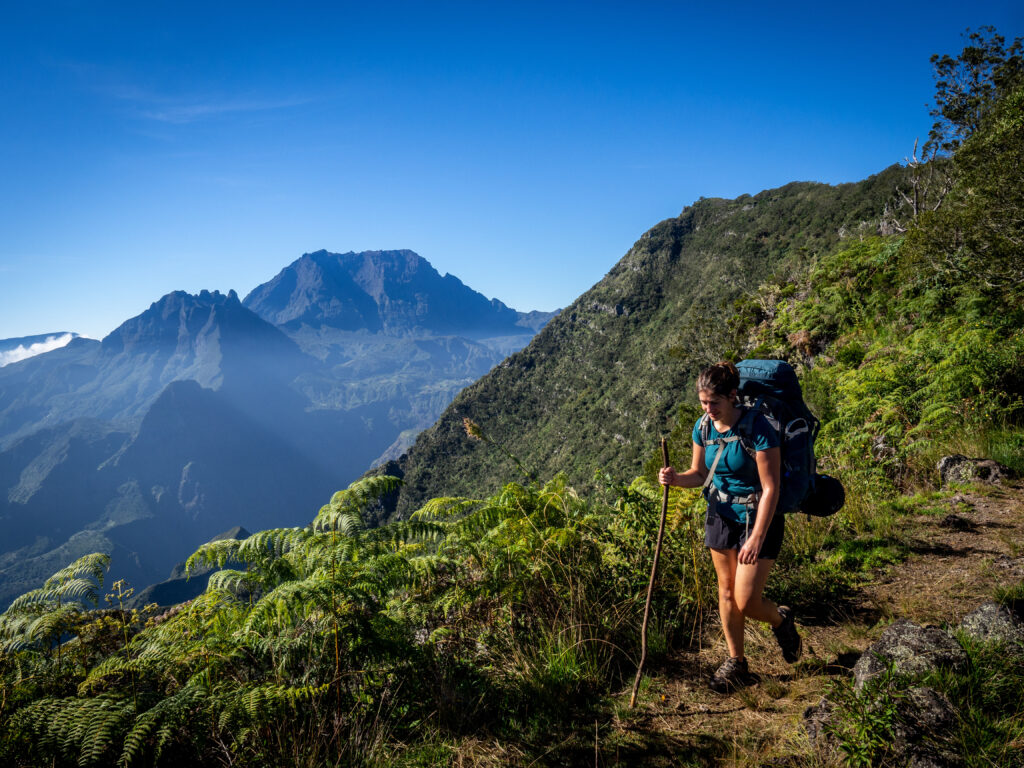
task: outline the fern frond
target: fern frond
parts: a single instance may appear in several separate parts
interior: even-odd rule
[[[291,686],[273,683],[265,683],[246,687],[234,687],[229,691],[218,691],[222,708],[218,723],[218,729],[244,732],[249,729],[240,726],[254,726],[274,722],[280,718],[298,710],[305,705],[328,692],[330,688],[328,684],[316,686]]]
[[[280,585],[259,600],[252,608],[242,627],[244,633],[254,632],[260,629],[292,623],[290,617],[300,612],[303,604],[314,603],[325,604],[329,602],[329,581],[321,576],[315,576],[305,580],[288,582]]]
[[[85,680],[80,683],[78,690],[80,696],[90,695],[110,677],[130,674],[139,671],[141,666],[136,659],[119,654],[114,654],[107,657],[90,670]]]
[[[96,764],[113,745],[121,731],[125,730],[134,713],[134,707],[130,699],[109,694],[104,694],[91,698],[42,699],[21,709],[15,716],[17,727],[33,732],[35,743],[46,752],[59,754],[84,766]]]
[[[134,717],[135,707],[130,698],[118,699],[111,697],[98,697],[88,701],[94,701],[98,704],[93,709],[93,716],[88,719],[88,726],[82,736],[78,762],[80,766],[92,765],[98,762],[103,755],[114,747],[114,742],[118,740],[119,733],[124,731]]]
[[[110,561],[109,554],[95,553],[80,558],[51,576],[42,587],[30,591],[16,598],[8,608],[7,613],[17,612],[30,606],[46,603],[59,604],[68,600],[96,605],[98,601],[98,591],[102,586],[104,572]]]
[[[460,497],[440,497],[429,500],[419,509],[410,516],[410,521],[415,520],[443,518],[449,519],[463,516],[475,506],[483,502],[479,500]]]
[[[455,561],[445,555],[433,554],[408,559],[409,566],[413,573],[412,585],[418,587],[437,578],[441,574],[447,572],[454,572],[456,567]]]
[[[242,542],[236,539],[224,539],[203,543],[185,562],[185,573],[190,576],[197,568],[206,567],[223,568],[229,560],[237,559],[237,553]]]
[[[339,497],[343,497],[344,504],[363,508],[370,503],[378,501],[382,497],[397,490],[402,484],[402,480],[393,476],[373,476],[359,479],[348,486],[346,490],[338,492],[332,497],[331,504],[341,503]]]
[[[29,624],[25,629],[24,637],[29,643],[56,639],[67,627],[71,618],[78,616],[81,612],[77,605],[65,605],[55,610],[42,614]]]
[[[41,587],[23,594],[11,602],[5,615],[10,615],[28,607],[49,602],[57,602],[52,589]]]
[[[243,541],[238,551],[238,559],[243,562],[250,563],[260,562],[267,559],[275,559],[280,557],[285,553],[301,545],[313,533],[309,527],[292,527],[265,530],[254,534]]]
[[[93,553],[82,556],[64,568],[52,575],[44,584],[43,588],[53,590],[58,588],[65,583],[74,580],[92,578],[101,588],[103,584],[104,572],[109,569],[110,555],[102,553]]]
[[[96,605],[99,601],[98,591],[99,585],[90,578],[79,577],[64,581],[61,585],[53,590],[53,594],[62,602],[69,600]]]
[[[321,531],[330,530],[345,536],[353,536],[365,529],[363,514],[371,503],[376,503],[383,496],[396,490],[401,484],[401,480],[391,476],[365,477],[350,484],[346,490],[335,492],[329,503],[321,508],[313,524],[314,528]]]
[[[249,592],[251,588],[252,575],[248,572],[230,569],[225,569],[213,573],[210,577],[207,589],[218,590],[222,590],[237,595]]]
[[[505,503],[497,497],[489,500],[482,506],[456,523],[452,529],[452,534],[459,538],[477,540],[488,533],[506,519],[521,516],[521,510],[518,505]]]
[[[15,652],[28,646],[30,641],[27,636],[28,629],[37,618],[38,612],[30,613],[26,611],[14,612],[9,611],[0,617],[0,640],[2,640],[2,648],[8,652]]]
[[[424,520],[416,520],[396,521],[369,531],[365,534],[364,543],[386,543],[393,549],[410,541],[440,541],[448,532],[448,528],[445,524]]]
[[[321,532],[330,531],[345,537],[352,537],[365,529],[365,523],[362,516],[362,510],[357,507],[326,505],[321,509],[313,523],[314,529]]]
[[[369,560],[357,575],[345,585],[345,590],[348,594],[373,595],[382,600],[388,592],[414,585],[417,573],[411,566],[409,560],[396,552],[379,556]]]
[[[150,755],[154,764],[158,764],[160,755],[170,736],[189,718],[197,703],[206,695],[199,688],[187,686],[161,701],[138,716],[125,738],[118,764],[126,767],[145,752]],[[157,726],[161,726],[155,736],[152,750],[146,750],[147,741],[151,739]]]

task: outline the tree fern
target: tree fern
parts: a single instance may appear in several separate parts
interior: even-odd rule
[[[71,564],[52,575],[44,584],[43,589],[56,590],[68,582],[83,579],[90,579],[96,582],[99,587],[103,586],[104,574],[110,565],[110,555],[102,553],[95,553],[82,556]]]
[[[199,686],[187,686],[167,697],[161,700],[137,717],[124,738],[118,765],[127,767],[144,755],[150,757],[154,764],[158,763],[162,750],[173,733],[188,724],[189,718],[193,716],[198,704],[205,698],[206,694]]]

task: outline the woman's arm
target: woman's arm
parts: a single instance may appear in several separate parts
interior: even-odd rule
[[[739,562],[743,564],[756,564],[765,535],[773,517],[779,496],[781,469],[781,453],[778,446],[755,452],[755,456],[761,489],[761,495],[753,528],[738,555]]]
[[[690,470],[678,474],[672,467],[661,468],[659,475],[659,480],[662,485],[689,488],[702,486],[707,476],[707,469],[705,465],[705,449],[701,444],[694,443]]]

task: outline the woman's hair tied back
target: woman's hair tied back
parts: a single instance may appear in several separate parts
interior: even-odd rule
[[[707,391],[719,396],[728,396],[739,387],[740,378],[738,370],[732,362],[726,361],[721,361],[702,370],[698,377],[696,387],[698,392]]]

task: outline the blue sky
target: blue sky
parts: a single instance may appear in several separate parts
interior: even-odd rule
[[[828,8],[818,4],[606,2],[200,3],[196,2],[5,2],[0,38],[0,338],[64,331],[100,337],[171,290],[236,289],[243,296],[306,251],[410,248],[472,287],[521,310],[564,307],[603,276],[645,230],[702,196],[734,197],[798,180],[856,181],[904,159],[932,123],[926,111],[934,89],[929,54],[960,51],[963,29],[992,23],[1008,38],[1024,34],[1024,15],[1017,2],[865,2]]]

